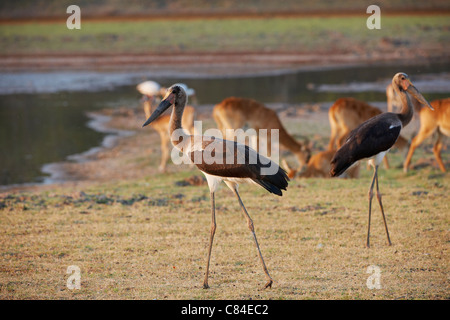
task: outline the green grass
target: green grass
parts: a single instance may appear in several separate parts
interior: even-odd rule
[[[48,23],[0,24],[0,54],[59,53],[155,53],[210,52],[275,51],[300,52],[349,52],[356,48],[365,52],[380,50],[380,41],[384,38],[394,42],[401,47],[412,49],[419,47],[432,49],[444,45],[450,41],[448,30],[450,26],[448,16],[382,16],[381,30],[369,30],[366,26],[367,14],[360,17],[305,18],[223,19],[199,20],[170,20],[107,22],[82,21],[81,30],[68,30],[64,22]]]

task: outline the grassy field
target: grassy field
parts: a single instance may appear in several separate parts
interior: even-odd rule
[[[381,30],[369,30],[366,26],[367,15],[358,16],[336,17],[304,17],[264,18],[258,19],[246,18],[202,19],[188,20],[184,19],[168,20],[110,22],[106,21],[82,21],[81,30],[68,30],[64,21],[54,22],[4,23],[0,25],[0,54],[48,54],[125,53],[159,53],[224,52],[265,51],[314,53],[347,52],[364,54],[374,52],[404,49],[424,50],[424,52],[443,51],[445,45],[450,42],[449,33],[450,23],[447,15],[395,16],[382,16]]]
[[[274,282],[273,289],[262,290],[265,280],[251,236],[236,200],[225,185],[216,196],[217,216],[217,231],[213,249],[209,290],[202,289],[210,226],[209,192],[207,186],[183,186],[179,181],[201,173],[192,168],[170,166],[168,174],[155,174],[159,155],[153,151],[148,158],[140,154],[124,159],[122,165],[151,166],[155,172],[138,178],[43,188],[42,190],[3,194],[0,200],[0,241],[2,249],[0,263],[0,299],[300,299],[449,299],[449,179],[435,167],[427,166],[404,174],[397,166],[402,162],[399,152],[390,153],[391,170],[380,169],[381,189],[393,246],[387,246],[381,215],[375,201],[372,223],[371,249],[364,248],[367,226],[367,193],[372,171],[362,169],[360,179],[297,179],[291,182],[283,198],[267,194],[261,187],[242,185],[240,189],[241,196],[254,222],[261,249]],[[81,273],[81,289],[67,289],[68,266],[79,266]],[[131,146],[136,141],[147,150],[158,147],[158,139],[143,139],[145,133],[141,131],[123,143]],[[374,265],[380,268],[381,289],[369,289],[367,268]],[[430,145],[418,149],[413,160],[432,159]],[[285,119],[289,131],[300,134],[298,119]],[[322,122],[316,129],[326,141],[327,124]]]

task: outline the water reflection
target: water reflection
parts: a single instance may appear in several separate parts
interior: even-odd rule
[[[83,152],[102,142],[104,134],[87,128],[86,124],[89,120],[85,112],[104,107],[108,105],[114,106],[114,99],[123,98],[123,92],[107,92],[91,93],[81,92],[71,93],[4,95],[0,96],[0,185],[30,182],[38,182],[43,179],[41,169],[43,164],[62,160],[72,154]],[[126,98],[130,101],[137,96],[133,94]]]
[[[51,93],[29,93],[0,95],[0,185],[42,181],[41,166],[47,163],[64,160],[67,156],[85,151],[101,143],[105,135],[85,127],[88,120],[85,112],[107,107],[112,108],[120,106],[139,107],[139,95],[135,88],[136,84],[142,81],[142,74],[135,75],[125,74],[120,79],[120,74],[114,74],[113,80],[105,79],[109,89],[96,92],[88,91],[70,91]],[[184,82],[197,91],[198,104],[215,104],[230,96],[253,98],[266,103],[285,103],[290,104],[331,102],[341,97],[351,96],[369,102],[386,102],[384,87],[396,72],[401,71],[409,73],[413,81],[424,74],[434,74],[439,80],[439,74],[447,73],[443,80],[448,89],[435,92],[424,90],[418,86],[428,100],[449,97],[448,75],[450,63],[422,66],[379,66],[339,69],[335,68],[316,71],[289,72],[284,74],[275,75],[219,78],[195,77],[147,77],[159,82],[165,87],[177,82]],[[346,92],[329,86],[325,91],[321,85],[347,85],[351,83],[376,83],[373,89],[360,91]],[[52,79],[45,75],[47,85],[51,85]],[[65,81],[64,89],[69,90],[68,81]],[[3,78],[2,86],[8,81]],[[102,77],[95,77],[100,82]]]

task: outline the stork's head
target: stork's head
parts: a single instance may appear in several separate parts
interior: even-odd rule
[[[432,106],[431,106],[417,89],[411,82],[408,75],[405,73],[400,72],[396,74],[393,78],[392,83],[393,86],[395,91],[402,93],[402,92],[406,92],[408,93],[418,101],[422,104],[427,106],[431,109],[434,110]]]
[[[187,102],[187,96],[185,91],[182,86],[174,85],[168,88],[164,97],[157,108],[155,110],[143,125],[143,127],[149,124],[155,120],[171,106],[175,104],[175,107],[184,107]]]

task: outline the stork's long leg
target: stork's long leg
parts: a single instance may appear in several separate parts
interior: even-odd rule
[[[240,197],[236,187],[234,187],[233,190],[237,197],[241,206],[246,219],[249,230],[251,231],[256,245],[261,263],[264,271],[268,280],[269,281],[265,284],[264,288],[271,287],[273,282],[272,278],[270,276],[267,268],[264,261],[257,239],[254,228],[254,226],[253,222],[248,213]]]
[[[389,234],[386,220],[383,207],[381,198],[382,198],[381,194],[379,191],[378,177],[376,173],[376,183],[377,197],[381,210],[384,223],[386,233],[389,246],[390,244],[391,246],[391,242]]]
[[[369,243],[370,233],[371,215],[371,209],[373,194],[373,189],[375,181],[377,176],[377,172],[378,166],[374,166],[374,172],[371,184],[368,195],[369,197],[369,206],[368,225],[367,239],[366,246],[368,248],[370,248],[370,241]]]
[[[211,208],[212,218],[211,222],[210,239],[208,255],[206,269],[204,281],[203,286],[204,290],[209,288],[208,281],[209,269],[211,254],[213,242],[214,237],[216,228],[215,209],[214,191],[210,193],[211,201]]]

